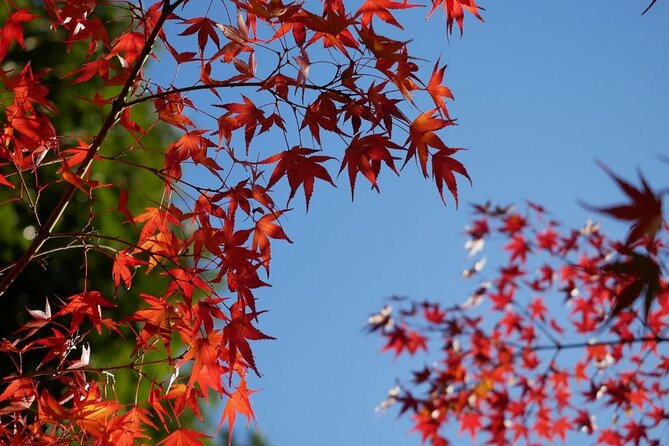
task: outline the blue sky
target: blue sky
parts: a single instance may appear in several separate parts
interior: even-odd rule
[[[485,24],[467,16],[464,39],[455,35],[447,39],[439,15],[424,23],[422,10],[408,13],[414,55],[423,58],[427,75],[437,57],[448,64],[445,81],[457,97],[449,109],[460,124],[441,133],[447,145],[469,149],[458,157],[467,167],[475,185],[460,183],[460,210],[450,200],[444,207],[431,180],[425,180],[409,165],[400,178],[382,175],[380,195],[359,184],[352,204],[345,176],[340,177],[337,190],[318,183],[307,215],[301,205],[301,190],[283,224],[294,243],[273,243],[271,287],[259,291],[259,307],[270,310],[260,318],[260,328],[278,340],[254,343],[257,363],[264,376],[249,385],[262,390],[252,397],[260,429],[274,446],[332,446],[346,444],[401,446],[420,445],[419,435],[408,434],[409,420],[397,419],[392,409],[382,417],[373,412],[397,377],[404,378],[412,365],[418,368],[431,358],[423,355],[407,361],[379,353],[381,339],[363,334],[365,320],[382,306],[385,298],[395,294],[450,303],[465,301],[470,285],[461,280],[461,271],[467,264],[463,232],[469,216],[469,204],[491,199],[502,204],[530,199],[543,204],[567,224],[579,225],[592,215],[577,204],[579,198],[593,204],[609,204],[623,200],[609,178],[594,163],[601,159],[623,177],[632,178],[638,166],[658,189],[666,186],[667,165],[658,161],[657,154],[669,154],[669,87],[669,4],[660,0],[647,16],[639,16],[646,5],[643,1],[539,2],[523,1],[483,2]]]

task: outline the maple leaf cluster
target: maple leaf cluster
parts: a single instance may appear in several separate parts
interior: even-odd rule
[[[475,205],[473,222],[465,229],[469,239],[465,245],[474,264],[461,274],[472,284],[471,293],[455,305],[394,298],[390,304],[369,319],[369,331],[379,333],[385,341],[384,350],[399,355],[430,351],[429,364],[417,369],[406,383],[392,389],[379,408],[398,406],[400,415],[411,416],[413,428],[428,445],[448,445],[456,432],[488,444],[600,444],[616,446],[631,444],[659,445],[666,440],[669,357],[669,282],[666,274],[667,244],[661,198],[641,176],[639,189],[606,169],[631,202],[594,210],[631,223],[631,228],[623,243],[607,236],[591,221],[577,230],[562,226],[543,207],[530,202],[522,212],[510,206]],[[498,265],[487,265],[482,253],[488,244],[503,257]]]
[[[313,5],[260,0],[222,1],[214,7],[187,0],[112,2],[128,26],[116,33],[98,13],[108,2],[93,0],[46,0],[39,6],[18,0],[4,2],[9,15],[0,33],[0,81],[2,85],[0,164],[0,185],[6,201],[22,208],[33,220],[23,254],[1,269],[0,298],[12,299],[12,285],[31,262],[44,262],[64,251],[81,250],[81,279],[76,294],[35,296],[27,310],[30,319],[0,343],[0,355],[15,370],[0,379],[0,443],[9,445],[46,444],[145,444],[158,435],[163,445],[199,445],[208,435],[181,425],[180,420],[191,413],[201,418],[200,403],[215,394],[226,400],[221,422],[232,432],[238,414],[254,419],[246,374],[260,372],[252,351],[253,341],[273,338],[257,328],[262,310],[257,310],[256,290],[267,285],[274,240],[291,241],[280,223],[288,210],[274,203],[285,188],[289,203],[301,188],[308,209],[317,182],[335,184],[333,176],[346,170],[352,197],[359,175],[377,191],[382,169],[396,173],[413,160],[426,178],[431,175],[443,200],[444,185],[458,203],[456,174],[469,179],[466,168],[453,156],[461,149],[446,146],[439,131],[454,124],[444,101],[454,96],[443,83],[445,68],[438,61],[426,81],[410,51],[401,16],[418,5],[384,0],[368,0],[353,9],[340,0],[329,0]],[[68,91],[73,100],[91,103],[101,115],[96,134],[64,133],[51,119],[61,110],[49,99],[55,89]],[[143,212],[128,203],[142,201],[146,191],[125,188],[123,177],[100,181],[95,169],[103,163],[135,168],[159,177],[165,189],[159,201],[144,200]],[[85,60],[74,70],[60,73],[58,64],[38,70],[30,59],[28,32],[61,42],[61,57],[68,58],[73,47],[85,51]],[[465,9],[480,19],[479,8],[473,0],[432,0],[430,14],[443,7],[448,33],[456,22],[461,31]],[[132,353],[126,362],[104,364],[89,341],[106,337],[126,340]],[[75,206],[88,210],[90,220],[75,232],[59,232],[60,223]],[[96,255],[112,263],[107,276],[113,287],[91,281],[87,271]],[[135,230],[132,240],[98,230],[100,219],[117,219]],[[114,395],[115,374],[137,383],[134,398],[128,401]],[[166,284],[161,293],[148,292],[137,285],[138,274],[162,278]],[[164,147],[148,146],[146,136],[156,128],[170,127],[178,137],[164,136]],[[159,165],[136,163],[132,153],[160,154]],[[120,132],[135,141],[130,147],[116,147],[108,142]],[[156,111],[150,123],[137,118],[136,108],[149,105]],[[11,51],[28,55],[26,63],[4,63]],[[45,210],[41,200],[48,190],[61,198]],[[123,298],[135,299],[138,307],[119,315]],[[408,349],[425,348],[421,338],[408,333]],[[118,200],[111,208],[100,209],[99,202],[111,194]],[[81,85],[96,86],[93,97],[80,97]],[[434,105],[432,109],[417,111],[421,96]],[[153,62],[155,77],[146,65]]]

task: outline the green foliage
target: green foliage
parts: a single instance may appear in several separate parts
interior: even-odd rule
[[[0,337],[7,337],[30,318],[24,308],[43,309],[46,301],[55,302],[84,289],[84,275],[89,285],[113,298],[118,315],[128,314],[128,309],[138,306],[137,292],[128,293],[122,285],[116,290],[110,276],[114,253],[93,249],[93,240],[82,237],[75,243],[65,244],[57,237],[45,245],[44,254],[35,259],[13,285],[3,303],[5,309],[0,316]],[[115,94],[112,87],[102,87],[101,82],[72,85],[73,78],[66,75],[84,64],[87,46],[74,44],[68,49],[61,34],[47,31],[50,23],[45,19],[30,23],[26,30],[25,44],[29,52],[15,46],[5,58],[2,68],[9,77],[19,67],[29,63],[34,73],[42,73],[42,79],[50,90],[49,99],[58,111],[50,116],[59,133],[70,135],[89,135],[98,132],[105,110],[83,98],[93,98],[98,91],[102,96]],[[141,138],[142,150],[131,150],[118,156],[119,148],[129,147],[137,141],[127,131],[115,129],[106,140],[99,155],[115,153],[116,158],[97,162],[90,176],[101,183],[124,183],[124,188],[131,191],[127,205],[131,212],[141,212],[140,204],[159,200],[162,193],[163,181],[151,170],[160,168],[163,156],[157,151],[173,133],[167,126],[157,126]],[[58,171],[41,169],[13,173],[27,178],[22,200],[6,201],[16,196],[14,189],[0,188],[0,220],[4,222],[0,227],[0,262],[6,265],[18,258],[28,245],[37,227],[51,211],[66,184],[35,190],[33,176],[39,176],[38,183],[44,185],[57,181]],[[111,213],[118,213],[119,191],[111,188],[95,189],[93,205],[74,208],[65,214],[58,229],[58,233],[78,233],[91,228],[102,234],[113,234],[120,240],[132,240],[138,229],[134,225],[119,218],[105,218]],[[103,335],[90,337],[94,364],[105,365],[128,362],[131,352],[119,336],[109,336],[103,331]],[[132,401],[136,390],[132,380],[115,379],[114,390],[122,401]],[[163,288],[165,280],[138,275],[134,279],[138,290],[148,293]],[[126,26],[116,9],[109,7],[97,12],[111,24],[110,32],[121,32]],[[133,118],[149,127],[151,115],[149,104],[143,104],[134,111]],[[56,150],[65,150],[79,145],[76,138],[59,139]],[[14,371],[14,366],[3,361],[0,369],[5,376]],[[112,239],[103,244],[115,249],[126,248]],[[57,158],[47,154],[42,163],[57,162]],[[0,22],[5,22],[7,11],[0,8]],[[137,169],[139,165],[150,169]],[[4,111],[0,102],[0,113]]]

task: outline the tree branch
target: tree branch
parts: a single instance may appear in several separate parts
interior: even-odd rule
[[[123,108],[127,108],[137,104],[165,97],[171,94],[180,93],[184,93],[215,88],[253,87],[262,87],[266,85],[266,81],[246,82],[215,81],[207,84],[199,84],[186,87],[177,87],[173,88],[149,95],[140,97],[126,102]],[[341,95],[349,98],[353,96],[348,93],[331,87],[307,84],[297,86],[297,87],[317,91],[325,91]]]
[[[558,351],[562,350],[600,346],[610,346],[649,342],[661,343],[669,341],[669,339],[658,336],[653,336],[649,337],[645,337],[629,339],[624,339],[594,342],[581,342],[562,344],[558,343],[549,345],[541,345],[530,347],[530,350],[535,351],[539,351],[554,350]]]
[[[89,146],[86,156],[81,163],[75,174],[79,179],[83,179],[88,173],[95,156],[110,130],[118,121],[122,112],[126,106],[126,99],[132,88],[145,62],[151,53],[154,44],[165,22],[171,13],[181,4],[183,0],[178,0],[172,3],[166,2],[161,13],[127,79],[117,97],[113,102],[112,106],[99,131]],[[69,184],[58,202],[30,245],[0,282],[0,297],[9,288],[48,239],[70,203],[77,189],[74,184]]]

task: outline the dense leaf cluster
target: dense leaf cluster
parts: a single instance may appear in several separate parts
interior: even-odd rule
[[[60,264],[68,279],[57,283],[44,279],[46,289],[26,300],[27,312],[0,345],[6,369],[0,389],[0,443],[13,445],[46,444],[144,444],[161,437],[160,445],[201,444],[209,435],[181,422],[191,414],[201,416],[200,403],[215,394],[226,400],[221,425],[232,431],[238,414],[253,419],[246,379],[249,370],[260,374],[252,352],[252,341],[272,338],[257,328],[262,311],[256,308],[255,290],[268,285],[273,240],[290,240],[279,222],[287,210],[275,204],[302,191],[308,209],[317,182],[334,185],[333,175],[347,171],[352,196],[359,175],[377,191],[382,169],[397,173],[414,159],[424,177],[432,176],[443,199],[444,185],[457,201],[456,174],[469,178],[465,167],[453,157],[459,149],[448,147],[437,132],[453,124],[444,101],[453,97],[443,83],[444,67],[438,64],[424,80],[401,27],[402,14],[416,6],[407,2],[368,0],[353,8],[341,0],[310,4],[260,0],[111,2],[91,0],[47,0],[41,3],[5,1],[6,15],[0,36],[1,96],[0,184],[4,205],[22,219],[14,240],[23,240],[8,256],[0,277],[1,299],[17,298],[27,288],[18,286],[35,264],[51,269]],[[449,32],[455,22],[462,30],[464,9],[479,17],[479,7],[471,0],[432,1],[430,14],[443,7]],[[107,341],[128,354],[113,359],[96,351]],[[37,58],[35,42],[52,41],[48,59]],[[416,105],[421,95],[435,107],[422,112]],[[137,176],[152,178],[153,185],[137,183]],[[135,392],[117,392],[116,381]],[[154,59],[153,76],[146,70],[148,59]],[[67,102],[86,104],[84,108],[68,107]],[[376,30],[392,30],[392,38]]]
[[[400,414],[409,414],[424,441],[432,445],[448,445],[455,427],[490,444],[545,444],[560,441],[570,444],[587,442],[617,446],[629,444],[661,445],[669,417],[667,409],[669,358],[669,282],[666,274],[667,244],[660,198],[643,179],[639,189],[614,175],[614,179],[630,199],[629,203],[598,210],[633,223],[624,243],[607,237],[592,221],[578,229],[565,228],[542,207],[529,202],[525,211],[489,205],[474,206],[474,219],[466,231],[470,238],[465,245],[471,256],[478,256],[472,267],[463,271],[463,277],[474,282],[471,294],[458,305],[445,306],[437,302],[390,302],[401,307],[397,311],[388,306],[369,319],[369,331],[379,333],[385,340],[384,350],[413,355],[422,350],[431,352],[432,362],[415,371],[411,380],[391,390],[381,409],[398,404]],[[490,243],[494,252],[506,252],[499,264],[487,265],[480,252]],[[592,438],[578,437],[578,432]]]

